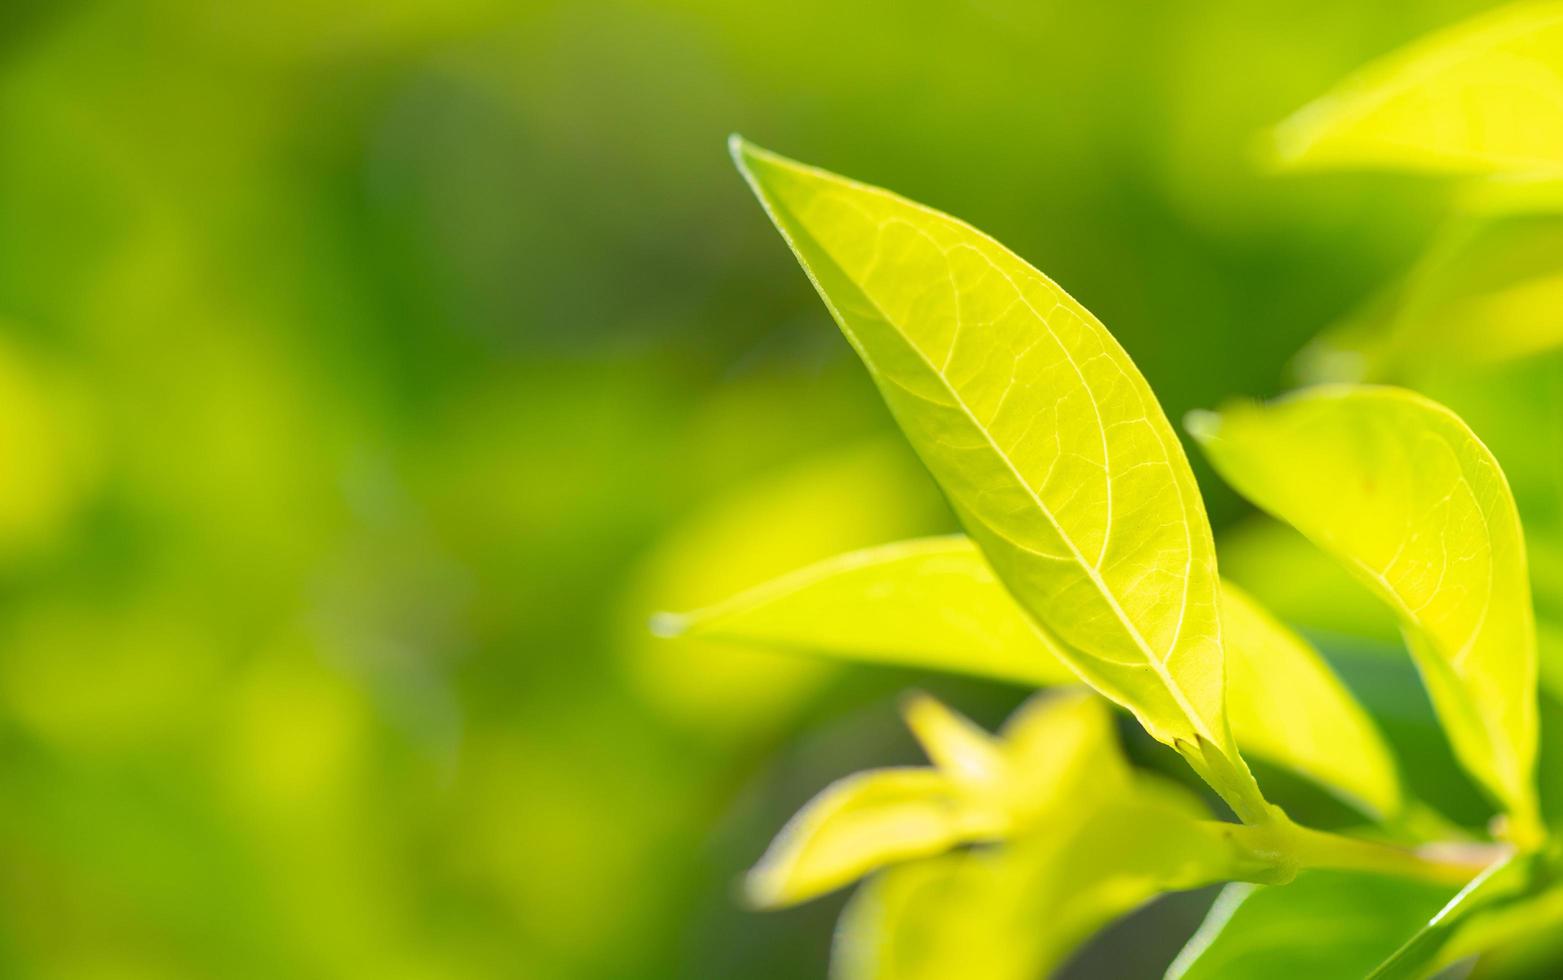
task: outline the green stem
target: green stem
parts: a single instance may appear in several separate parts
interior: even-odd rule
[[[1288,819],[1280,809],[1267,801],[1247,765],[1235,751],[1229,754],[1201,737],[1194,743],[1175,741],[1174,746],[1196,772],[1222,799],[1245,825],[1264,826]]]
[[[1510,852],[1506,846],[1469,843],[1434,844],[1413,849],[1301,827],[1284,818],[1262,826],[1226,824],[1223,833],[1237,851],[1238,871],[1246,879],[1268,884],[1288,881],[1303,869],[1328,869],[1374,873],[1460,886]]]

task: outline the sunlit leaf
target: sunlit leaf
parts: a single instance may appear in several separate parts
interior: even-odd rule
[[[907,725],[935,766],[956,782],[980,790],[987,790],[1001,784],[1009,774],[1009,767],[1002,748],[996,739],[973,722],[932,697],[918,693],[906,699],[901,709]]]
[[[791,905],[830,891],[888,863],[940,853],[958,843],[995,836],[1005,825],[1001,815],[973,808],[968,795],[942,772],[925,769],[882,769],[851,775],[829,786],[790,821],[746,880],[746,895],[758,906]]]
[[[894,867],[880,873],[853,897],[838,928],[831,975],[837,980],[941,980],[952,977],[980,977],[984,980],[1025,980],[1046,975],[1101,926],[1164,891],[1202,885],[1225,875],[1229,856],[1218,836],[1193,813],[1158,794],[1144,793],[1103,802],[1099,807],[1071,807],[1054,815],[1037,833],[1003,846]]]
[[[900,542],[837,556],[760,586],[717,605],[683,616],[658,617],[659,630],[784,650],[820,653],[852,660],[955,671],[1040,686],[1075,680],[1043,637],[997,581],[986,561],[964,535]]]
[[[1549,197],[1538,201],[1536,211],[1524,210],[1518,198],[1485,205],[1474,211],[1463,211],[1446,226],[1405,280],[1312,342],[1299,356],[1299,374],[1311,381],[1389,380],[1429,366],[1451,364],[1468,371],[1472,365],[1494,364],[1543,353],[1563,345],[1563,258],[1563,214]]]
[[[1224,719],[1217,573],[1209,525],[1187,461],[1148,385],[1110,334],[1079,304],[1013,253],[964,223],[894,195],[780,157],[734,139],[735,160],[866,364],[896,418],[1005,584],[1083,677],[1104,694],[1129,708],[1158,740],[1175,745],[1246,817],[1264,818],[1264,805],[1232,745]]]
[[[1106,701],[1080,687],[1035,695],[1012,714],[1001,731],[1001,746],[1009,770],[1004,789],[1006,805],[1016,824],[1034,823],[1062,801],[1066,805],[1088,808],[1102,800],[1126,795],[1135,777],[1122,752],[1113,720]]]
[[[839,556],[757,588],[708,610],[677,619],[690,634],[782,647],[821,650],[850,659],[949,669],[1039,685],[1074,680],[1055,650],[993,576],[979,551],[962,535],[903,542]],[[1383,816],[1399,810],[1399,789],[1386,749],[1363,712],[1314,651],[1241,594],[1223,606],[1228,649],[1227,701],[1233,735],[1240,748],[1314,779],[1348,799]],[[1037,759],[1018,768],[1045,767],[1055,755],[1049,737],[1017,741],[1038,746]],[[1020,712],[1010,725],[1047,724],[1051,715]],[[1100,712],[1099,704],[1076,710]],[[1237,590],[1224,584],[1225,597]]]
[[[1462,915],[1450,930],[1434,957],[1435,964],[1453,964],[1472,956],[1482,956],[1480,975],[1484,978],[1511,978],[1522,980],[1554,974],[1563,948],[1563,888],[1559,888],[1554,868],[1539,867],[1532,861],[1507,874],[1507,883],[1497,883],[1478,905]]]
[[[1526,888],[1535,866],[1536,857],[1513,857],[1494,864],[1463,888],[1443,906],[1412,936],[1369,975],[1369,980],[1416,980],[1431,973],[1451,952],[1451,942],[1477,913]]]
[[[1342,564],[1292,528],[1263,514],[1257,514],[1223,530],[1219,547],[1223,577],[1239,586],[1284,622],[1303,630],[1340,634],[1399,646],[1400,636],[1394,613],[1362,587]]]
[[[1091,811],[1103,800],[1127,795],[1132,783],[1105,704],[1097,696],[1081,690],[1038,695],[1015,712],[1001,739],[993,738],[967,719],[924,694],[909,699],[904,708],[909,725],[937,768],[876,770],[844,778],[823,791],[789,822],[747,879],[747,894],[755,904],[766,906],[792,904],[832,890],[884,865],[937,854],[957,844],[1010,837],[1058,812]]]
[[[1265,407],[1246,405],[1190,417],[1190,427],[1220,473],[1255,503],[1295,527],[1346,564],[1400,615],[1408,644],[1461,763],[1509,809],[1521,837],[1534,833],[1537,821],[1532,775],[1536,748],[1536,649],[1523,539],[1513,501],[1496,460],[1456,415],[1419,395],[1392,388],[1333,386],[1310,389]]]
[[[1390,955],[1450,899],[1453,888],[1391,877],[1332,871],[1308,871],[1286,885],[1262,886],[1243,883],[1228,885],[1212,907],[1203,925],[1167,971],[1168,980],[1268,980],[1279,977],[1361,977]]]
[[[1395,767],[1383,738],[1354,698],[1311,646],[1264,610],[1236,586],[1224,582],[1223,611],[1228,673],[1228,707],[1233,731],[1243,749],[1307,775],[1379,818],[1394,817],[1402,807],[1401,791]]]
[[[646,620],[654,610],[707,604],[808,562],[927,528],[939,518],[942,504],[912,455],[891,441],[856,442],[739,484],[696,507],[652,548],[635,572],[633,586],[623,604],[623,653],[628,676],[641,696],[670,719],[723,737],[763,730],[791,712],[838,668],[830,663],[729,642],[722,636],[691,635],[672,643],[647,635]]]
[[[1563,5],[1544,3],[1511,6],[1425,38],[1370,65],[1282,123],[1274,132],[1275,152],[1281,164],[1297,167],[1367,167],[1466,172],[1551,170],[1563,165]]]

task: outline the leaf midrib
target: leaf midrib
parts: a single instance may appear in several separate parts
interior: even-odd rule
[[[894,333],[917,358],[937,379],[973,428],[979,432],[996,457],[1000,459],[1018,484],[1022,487],[1068,549],[1074,560],[1107,602],[1114,615],[1144,656],[1147,665],[1159,678],[1199,735],[1213,742],[1217,741],[1162,661],[1155,656],[1141,633],[1124,611],[1115,594],[1102,578],[1098,570],[1085,560],[1082,553],[1037,493],[1020,473],[1013,460],[996,442],[987,427],[981,424],[973,411],[943,372],[936,368],[926,355],[862,288],[858,287],[859,293],[882,322],[891,327]],[[826,181],[838,179],[876,196],[886,197],[944,221],[952,221],[980,237],[981,233],[956,219],[878,188],[845,180],[802,164],[787,164],[812,172]],[[838,324],[860,350],[865,350],[858,337],[804,260],[801,264]],[[1035,309],[1013,279],[995,265],[994,270],[1007,277],[1022,302],[1041,325],[1053,336],[1065,358],[1078,372],[1078,365],[1046,321]],[[847,281],[853,282],[833,253],[816,237],[804,230],[800,220],[799,229],[840,270]],[[745,166],[742,171],[769,212],[774,210],[771,200]],[[793,251],[803,258],[791,234],[773,212],[773,220]],[[1082,385],[1099,417],[1099,408],[1094,393],[1081,375]],[[1180,508],[1186,511],[1186,503],[1174,473],[1173,484],[1179,494]],[[1167,453],[1161,433],[1157,432],[1158,445]],[[1183,612],[1186,616],[1186,577]],[[1193,547],[1190,539],[1189,548],[1191,563]],[[876,368],[875,377],[883,377]]]

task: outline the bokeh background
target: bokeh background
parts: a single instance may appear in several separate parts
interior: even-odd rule
[[[853,357],[729,163],[727,133],[904,193],[988,229],[1056,279],[1111,326],[1176,418],[1190,408],[1283,389],[1292,354],[1416,259],[1448,203],[1442,184],[1386,175],[1277,176],[1258,165],[1257,134],[1368,59],[1484,6],[1470,2],[988,0],[748,3],[725,0],[271,0],[11,0],[0,8],[0,975],[32,978],[339,977],[433,978],[806,977],[822,975],[839,899],[763,916],[738,907],[733,884],[792,810],[836,775],[914,757],[894,712],[897,693],[918,685],[992,724],[1026,694],[997,685],[657,640],[644,627],[652,611],[699,605],[836,551],[953,526]],[[1083,954],[1076,975],[1156,976],[1209,902],[1197,894],[1159,904]],[[1431,729],[1421,697],[1382,660],[1350,678],[1402,740]],[[1202,468],[1214,521],[1230,529],[1244,508]],[[1423,789],[1456,813],[1474,804],[1459,787]]]

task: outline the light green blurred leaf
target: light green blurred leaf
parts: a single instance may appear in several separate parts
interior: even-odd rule
[[[1061,811],[1091,811],[1108,799],[1128,796],[1135,780],[1120,748],[1107,704],[1091,692],[1077,689],[1038,694],[1015,711],[998,739],[928,695],[915,695],[902,706],[908,724],[936,767],[932,769],[884,769],[845,777],[823,791],[788,823],[747,879],[750,900],[761,906],[792,904],[827,892],[883,865],[943,852],[956,844],[1009,837]]]
[[[1137,779],[1119,745],[1116,727],[1106,701],[1081,687],[1036,694],[1012,714],[1001,730],[999,744],[1007,769],[1003,802],[1016,826],[1027,826],[1043,820],[1051,809],[1061,805],[1089,809],[1103,800],[1124,796]]]
[[[1398,777],[1389,749],[1369,717],[1316,651],[1234,585],[1223,582],[1223,621],[1227,655],[1228,709],[1233,730],[1243,750],[1303,773],[1379,819],[1391,819],[1400,812],[1403,802]]]
[[[1177,747],[1246,818],[1262,818],[1265,806],[1232,744],[1224,718],[1217,572],[1209,525],[1187,461],[1150,388],[1121,348],[1089,312],[1013,253],[966,224],[895,195],[778,157],[734,138],[734,159],[872,374],[898,422],[945,491],[960,519],[1014,595],[1090,684],[1133,712],[1154,737]]]
[[[801,902],[836,889],[885,864],[941,853],[958,843],[997,836],[1005,824],[1000,813],[973,808],[967,794],[944,773],[927,769],[884,769],[855,774],[833,783],[800,811],[780,833],[758,865],[747,876],[744,889],[751,902],[764,908]]]
[[[1370,593],[1336,560],[1287,524],[1256,513],[1249,518],[1223,530],[1220,540],[1220,560],[1223,577],[1241,587],[1284,622],[1304,631],[1340,634],[1372,640],[1378,643],[1399,645],[1400,635],[1394,613]]]
[[[813,652],[854,660],[954,671],[1044,687],[1075,679],[1003,587],[969,539],[959,535],[898,542],[831,558],[686,616],[658,617],[658,630],[783,650]]]
[[[919,693],[906,699],[901,709],[906,724],[932,763],[958,784],[978,792],[990,792],[1002,785],[1010,773],[1004,750],[996,739],[969,719],[928,695]]]
[[[794,568],[839,552],[927,529],[946,516],[937,494],[913,456],[895,441],[877,440],[852,443],[737,484],[691,510],[642,560],[621,606],[622,656],[636,690],[671,720],[726,738],[760,731],[784,718],[838,669],[834,664],[762,649],[748,649],[718,636],[691,636],[672,643],[647,635],[646,620],[653,610],[703,605]]]
[[[1411,937],[1369,975],[1369,980],[1415,980],[1430,975],[1441,965],[1448,963],[1447,954],[1452,951],[1458,955],[1473,952],[1452,950],[1451,942],[1474,915],[1516,893],[1524,890],[1535,869],[1536,857],[1510,857],[1494,864],[1463,888],[1441,908]]]
[[[1372,64],[1280,124],[1274,132],[1274,150],[1281,165],[1306,168],[1365,167],[1463,172],[1551,171],[1563,164],[1563,4],[1542,3],[1513,5],[1427,37]]]
[[[1489,200],[1474,210],[1462,210],[1447,224],[1405,279],[1311,342],[1298,357],[1298,374],[1311,381],[1391,380],[1432,366],[1449,365],[1461,370],[1535,356],[1563,345],[1563,314],[1559,313],[1563,292],[1563,213],[1558,209],[1553,182],[1532,185],[1534,210],[1525,208],[1525,197],[1511,187],[1507,197]]]
[[[1453,888],[1391,877],[1332,871],[1308,871],[1285,885],[1262,886],[1243,883],[1228,885],[1212,907],[1203,925],[1167,971],[1168,980],[1268,980],[1279,977],[1361,977],[1392,953],[1450,899]]]
[[[1189,426],[1219,472],[1254,503],[1292,525],[1344,562],[1399,614],[1410,647],[1460,762],[1509,809],[1521,838],[1535,834],[1538,820],[1532,779],[1536,746],[1536,647],[1523,540],[1512,497],[1496,460],[1457,416],[1419,395],[1393,388],[1330,386],[1305,390],[1266,407],[1243,405],[1191,417]]]
[[[1161,892],[1204,884],[1221,876],[1229,855],[1217,834],[1173,798],[1156,792],[1135,792],[1092,807],[1064,807],[1034,833],[1005,845],[890,868],[877,875],[853,897],[838,926],[832,973],[833,980],[943,980],[950,977],[980,977],[984,980],[1025,980],[1046,975],[1099,928]]]

